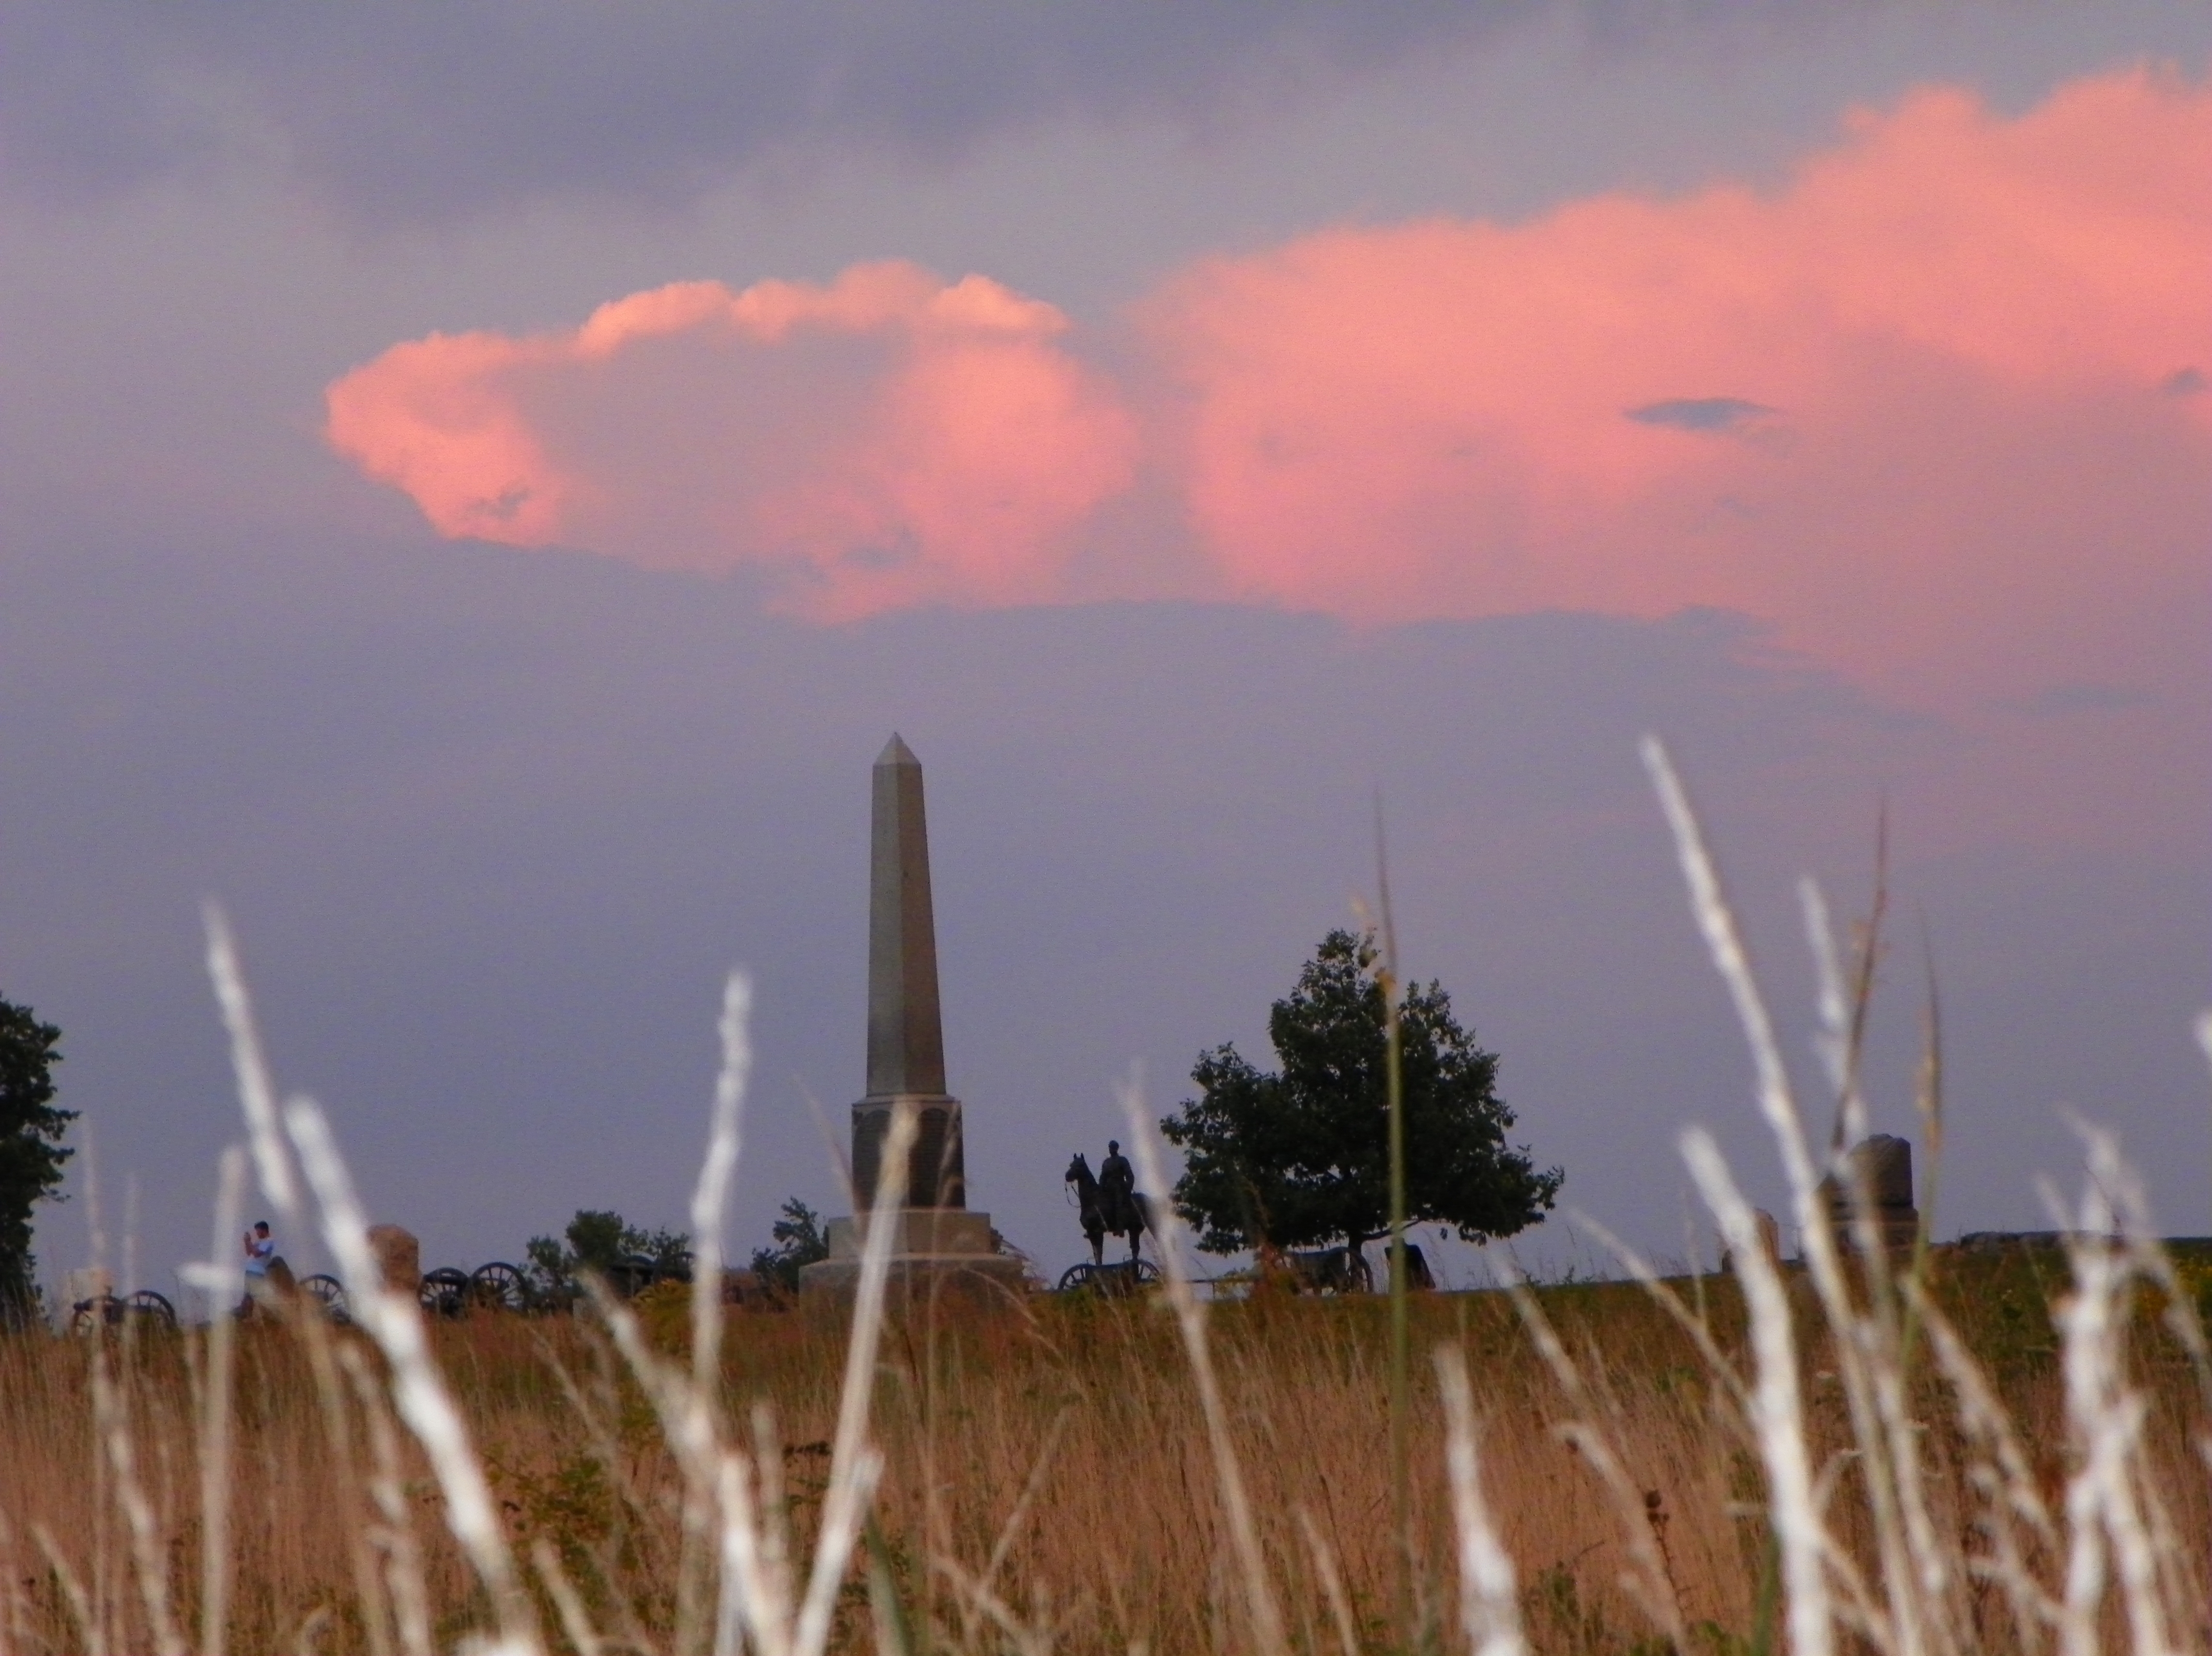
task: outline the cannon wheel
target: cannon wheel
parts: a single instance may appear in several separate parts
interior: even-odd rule
[[[526,1280],[520,1268],[504,1262],[493,1262],[479,1267],[467,1280],[471,1306],[477,1308],[520,1312],[529,1307],[529,1296]]]
[[[301,1290],[317,1303],[332,1322],[343,1325],[350,1323],[349,1301],[343,1288],[337,1277],[325,1274],[315,1274],[302,1279],[299,1284]]]
[[[470,1279],[467,1274],[455,1268],[441,1268],[428,1273],[422,1279],[417,1300],[425,1315],[450,1318],[462,1316],[468,1305]]]
[[[71,1332],[79,1335],[88,1334],[104,1327],[120,1324],[125,1316],[125,1302],[112,1295],[100,1295],[76,1302],[72,1308]]]
[[[171,1330],[176,1330],[178,1321],[173,1306],[166,1297],[149,1288],[133,1292],[123,1303],[124,1315],[149,1321]]]
[[[1162,1282],[1159,1268],[1152,1260],[1139,1260],[1136,1262],[1115,1262],[1101,1264],[1082,1263],[1070,1268],[1059,1281],[1058,1290],[1063,1293],[1093,1293],[1107,1296],[1125,1296]]]

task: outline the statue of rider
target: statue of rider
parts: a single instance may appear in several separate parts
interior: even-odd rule
[[[1109,1230],[1116,1233],[1125,1233],[1131,1227],[1134,1174],[1129,1160],[1121,1154],[1118,1141],[1109,1141],[1108,1154],[1101,1166],[1098,1181],[1104,1215]]]

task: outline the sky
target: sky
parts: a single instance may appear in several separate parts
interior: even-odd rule
[[[1813,1115],[1826,1123],[1799,882],[1863,916],[1887,823],[1889,905],[1870,1056],[1875,1126],[1920,1138],[1912,1083],[1933,984],[1946,1056],[1938,1233],[2045,1224],[2039,1180],[2073,1181],[2081,1119],[2118,1130],[2173,1233],[2212,1232],[2212,1097],[2189,1023],[2212,996],[2212,16],[2191,3],[1604,3],[655,5],[21,3],[0,21],[0,993],[60,1025],[79,1156],[36,1241],[48,1277],[91,1257],[94,1207],[123,1275],[164,1291],[206,1250],[217,1158],[242,1130],[201,958],[204,902],[233,916],[281,1083],[328,1108],[374,1214],[418,1232],[429,1264],[506,1259],[585,1206],[680,1227],[702,1154],[724,974],[756,979],[757,1062],[726,1243],[756,1247],[787,1196],[842,1211],[833,1150],[862,1081],[868,765],[895,729],[926,765],[951,1088],[966,1101],[971,1200],[1053,1275],[1084,1251],[1060,1170],[1121,1132],[1117,1087],[1171,1110],[1200,1050],[1227,1040],[1266,1062],[1266,1014],[1325,932],[1376,911],[1379,815],[1406,971],[1440,980],[1500,1068],[1516,1142],[1566,1173],[1561,1212],[1511,1246],[1537,1269],[1602,1268],[1594,1220],[1670,1262],[1712,1257],[1674,1147],[1686,1124],[1711,1127],[1766,1206],[1784,1201],[1725,994],[1704,958],[1636,742],[1666,740],[1707,820]],[[1484,1258],[1451,1247],[1448,1280],[1488,1281]]]

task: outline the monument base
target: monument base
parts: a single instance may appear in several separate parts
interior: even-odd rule
[[[948,1293],[988,1300],[1024,1296],[1029,1289],[1024,1261],[996,1251],[988,1215],[959,1209],[906,1209],[879,1217],[896,1226],[886,1284],[886,1300],[893,1306],[920,1303]],[[809,1298],[848,1298],[856,1293],[861,1269],[860,1234],[854,1219],[836,1219],[826,1227],[830,1257],[801,1269],[801,1294]]]

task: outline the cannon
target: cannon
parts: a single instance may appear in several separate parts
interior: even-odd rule
[[[1104,1297],[1127,1297],[1163,1282],[1159,1268],[1152,1261],[1143,1260],[1079,1263],[1063,1273],[1057,1285],[1057,1292],[1073,1294],[1087,1294]]]
[[[525,1312],[536,1308],[536,1298],[524,1272],[511,1263],[495,1261],[467,1272],[450,1266],[425,1273],[418,1289],[418,1301],[426,1317],[456,1318],[473,1311]]]
[[[470,1308],[521,1312],[533,1308],[534,1300],[528,1280],[521,1269],[505,1262],[493,1262],[479,1267],[469,1276],[466,1291]]]
[[[82,1335],[130,1324],[174,1330],[179,1324],[173,1304],[164,1296],[151,1289],[142,1289],[123,1298],[106,1294],[78,1301],[72,1306],[71,1332]]]
[[[548,1308],[526,1271],[509,1262],[494,1261],[468,1271],[447,1266],[424,1274],[418,1288],[418,1301],[426,1317],[455,1318],[476,1311],[524,1312]]]
[[[349,1299],[338,1278],[327,1274],[318,1273],[301,1279],[298,1285],[301,1291],[317,1304],[331,1322],[342,1326],[350,1324],[351,1319]]]

